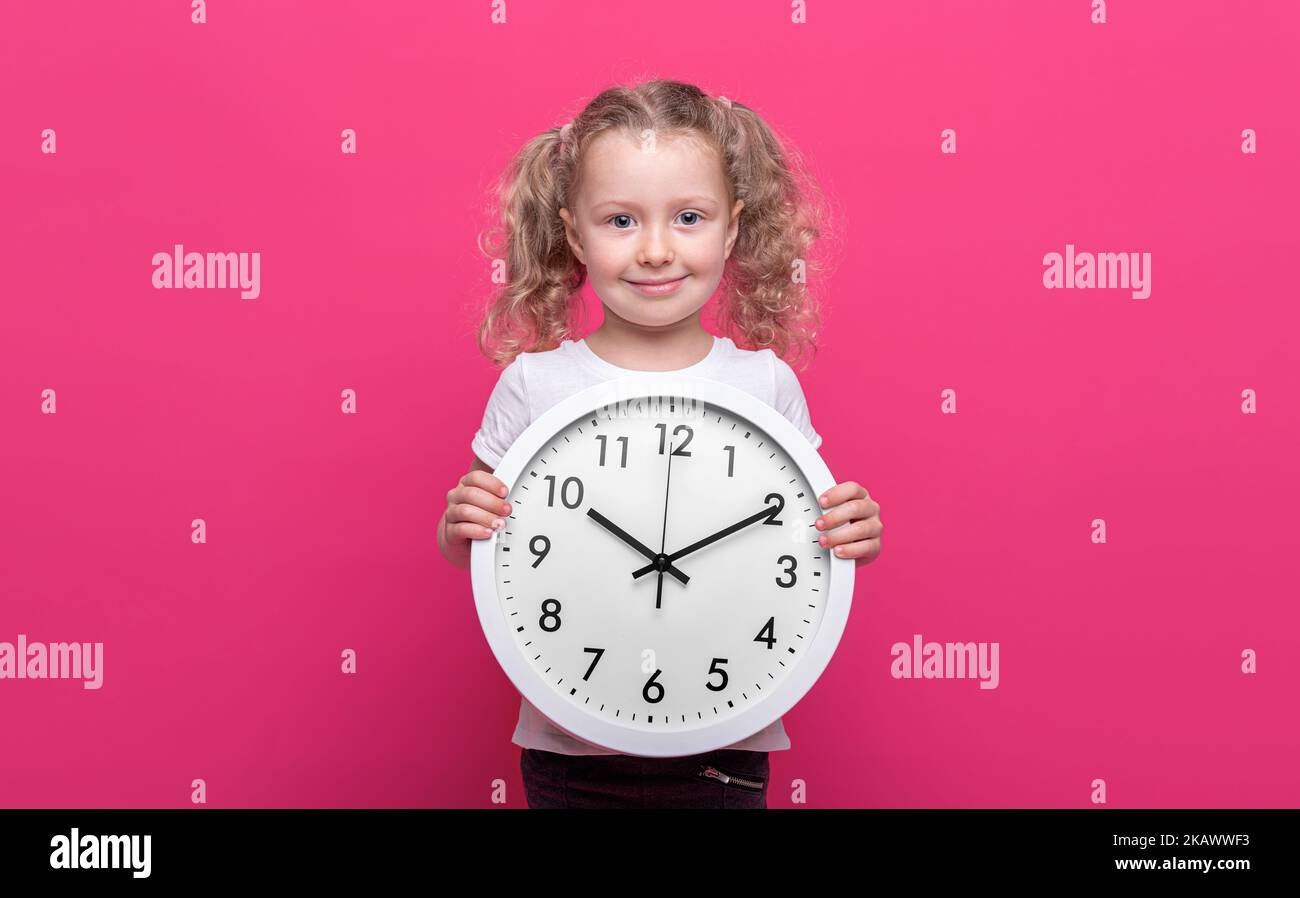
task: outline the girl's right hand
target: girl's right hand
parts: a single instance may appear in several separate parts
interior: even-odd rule
[[[505,527],[505,517],[511,513],[512,507],[506,500],[507,491],[505,483],[497,478],[476,459],[475,466],[447,493],[447,507],[439,523],[438,534],[439,547],[446,558],[456,567],[467,568],[470,562],[471,540],[489,538],[495,531]]]

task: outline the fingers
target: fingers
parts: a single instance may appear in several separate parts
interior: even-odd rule
[[[867,490],[854,481],[846,481],[830,487],[819,499],[820,504],[823,509],[851,500],[862,498],[870,498]]]
[[[826,530],[852,520],[856,520],[868,518],[878,515],[880,508],[879,504],[868,498],[862,498],[849,501],[827,511],[816,522],[817,529]]]
[[[511,513],[512,507],[509,502],[502,498],[493,495],[485,489],[475,486],[458,486],[448,493],[448,507],[459,504],[465,504],[472,505],[498,516],[505,516]]]
[[[881,549],[881,538],[877,538],[849,543],[834,547],[833,552],[837,558],[855,559],[857,564],[861,565],[875,560],[879,556]]]
[[[494,529],[470,522],[452,523],[448,522],[445,532],[448,539],[462,539],[469,540],[489,538],[494,533]]]
[[[508,491],[506,484],[489,472],[480,470],[472,470],[462,477],[459,483],[448,494],[448,504],[461,503],[473,504],[499,515],[506,515],[510,514],[509,503],[505,501]]]
[[[879,518],[874,516],[863,520],[856,520],[844,526],[823,534],[819,538],[819,545],[833,547],[860,541],[878,539],[883,531],[883,525]],[[837,556],[844,557],[843,553],[837,552]]]
[[[478,487],[497,497],[504,498],[508,493],[505,483],[490,473],[480,470],[472,470],[460,479],[459,486],[467,486]]]
[[[883,524],[878,513],[864,519],[856,520],[821,535],[819,541],[821,545],[830,547],[837,558],[855,559],[859,565],[872,562],[880,553]]]
[[[463,539],[484,539],[505,526],[505,518],[514,510],[505,497],[509,491],[503,481],[486,471],[475,470],[467,473],[447,494],[447,503],[445,532],[448,537]]]
[[[449,506],[446,515],[447,524],[446,529],[448,534],[471,539],[481,539],[490,537],[494,531],[504,528],[505,520],[485,509],[468,503],[458,503]]]

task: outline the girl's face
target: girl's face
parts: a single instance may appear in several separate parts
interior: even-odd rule
[[[737,200],[728,208],[728,187],[718,154],[687,137],[638,141],[623,132],[602,133],[587,146],[572,207],[560,210],[571,249],[587,269],[588,278],[603,304],[620,318],[645,327],[668,327],[694,315],[708,302],[721,281],[725,262],[736,242],[742,200]],[[648,287],[649,282],[675,282],[659,288]]]

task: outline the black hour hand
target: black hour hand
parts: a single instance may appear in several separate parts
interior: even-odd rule
[[[660,554],[647,547],[593,508],[588,508],[587,515],[643,555],[652,560],[652,564],[643,570],[647,572],[658,569]],[[689,577],[676,568],[669,560],[662,571],[676,577],[683,585],[688,583]]]

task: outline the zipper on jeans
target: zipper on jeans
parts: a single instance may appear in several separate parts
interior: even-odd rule
[[[714,779],[726,784],[753,791],[762,791],[764,783],[762,780],[753,780],[729,775],[712,766],[701,765],[698,775],[703,778]]]

